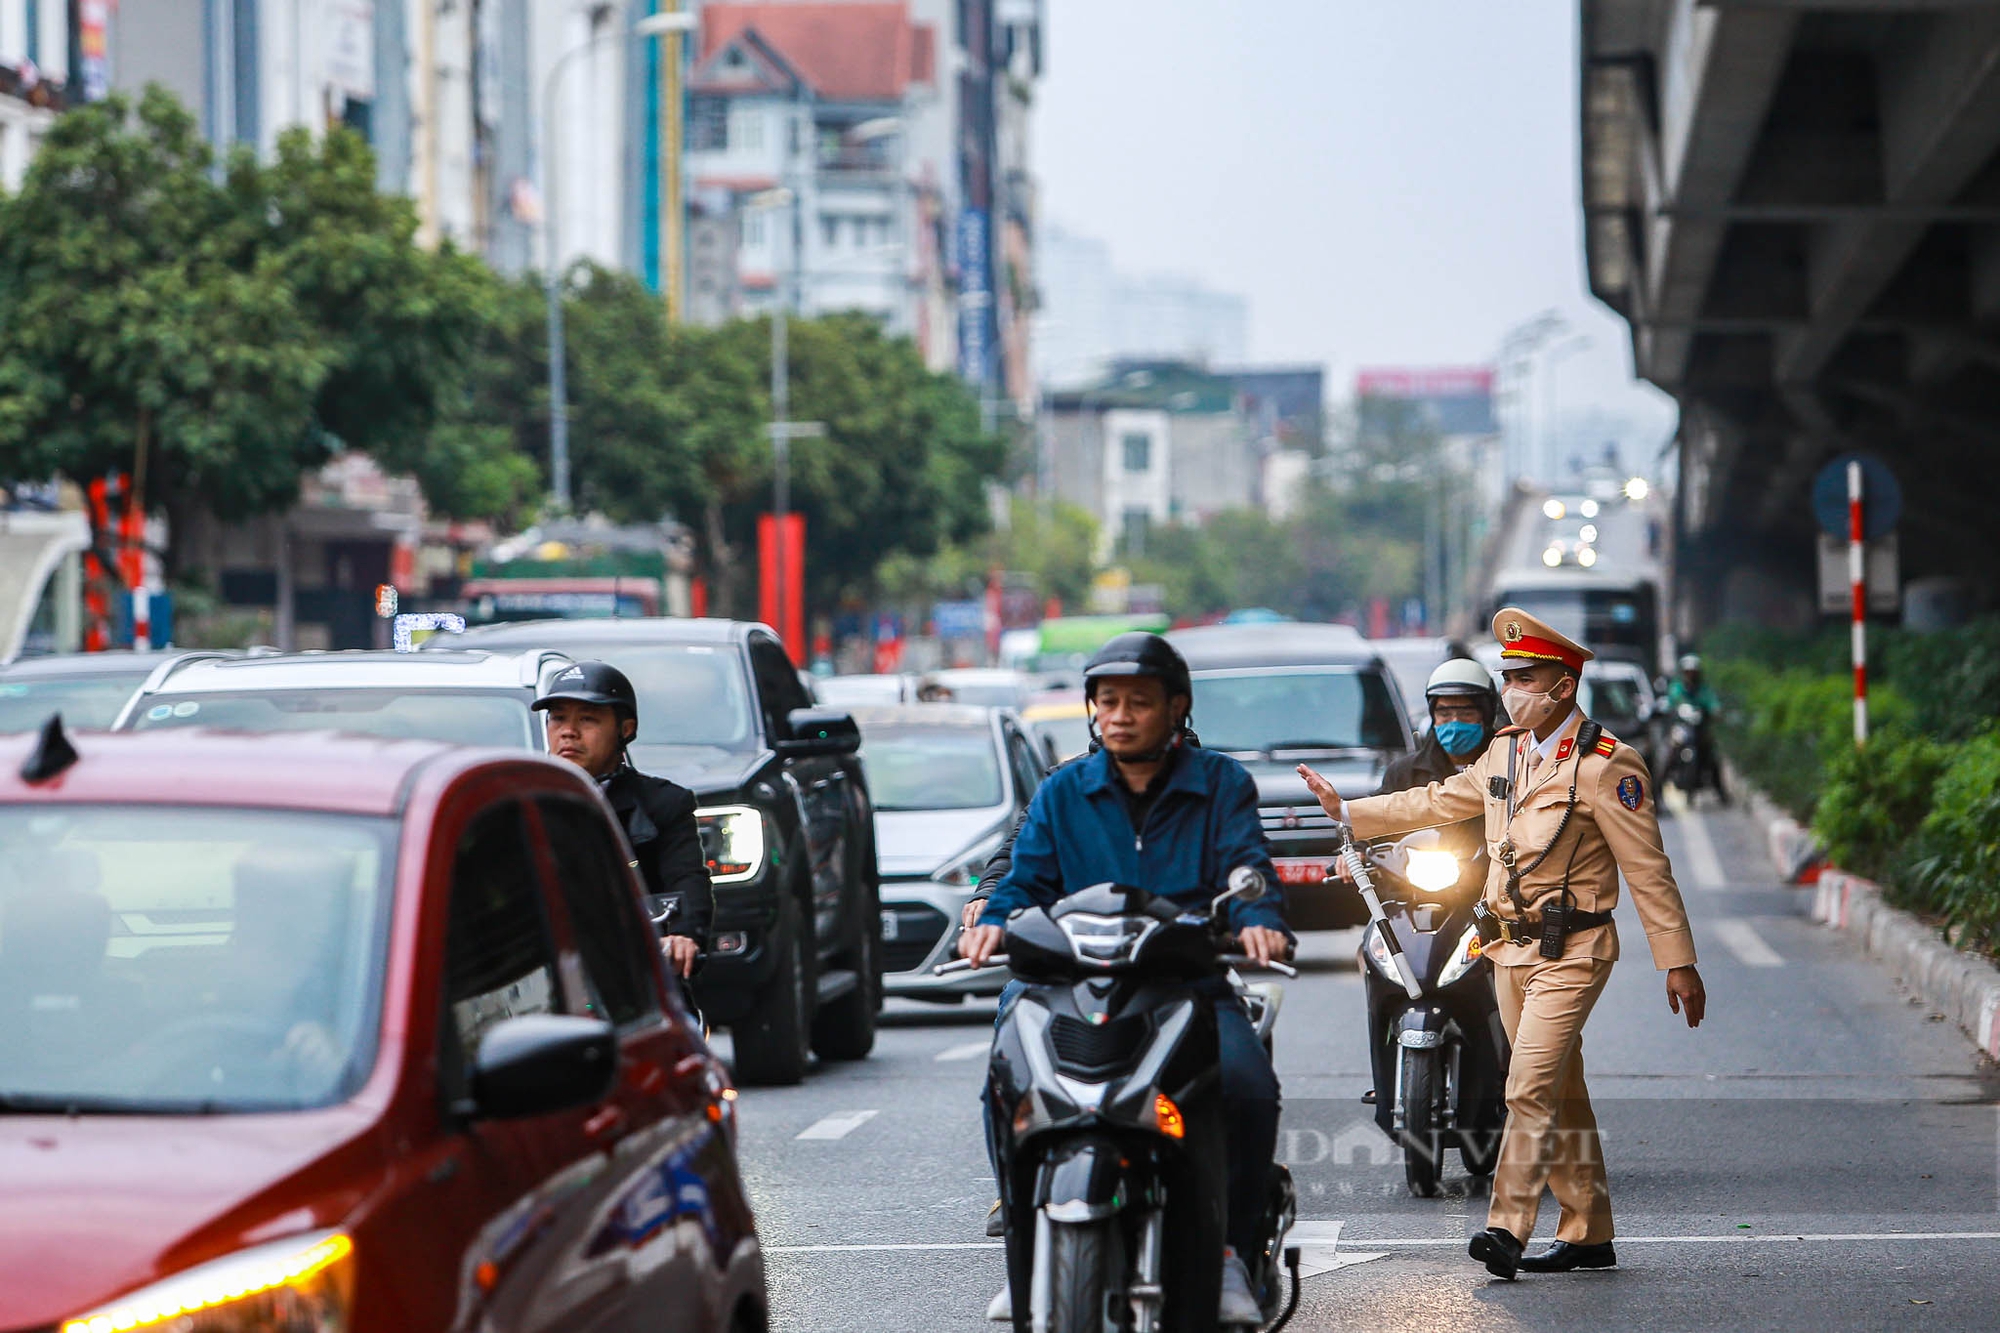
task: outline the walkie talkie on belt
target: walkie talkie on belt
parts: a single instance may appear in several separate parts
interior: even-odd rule
[[[1568,912],[1564,899],[1566,891],[1560,891],[1542,908],[1542,927],[1539,949],[1540,956],[1549,959],[1557,959],[1563,956]]]

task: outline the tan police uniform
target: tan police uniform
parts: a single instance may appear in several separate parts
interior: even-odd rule
[[[1471,767],[1429,787],[1346,802],[1355,836],[1372,839],[1482,815],[1492,867],[1484,895],[1486,905],[1524,937],[1489,947],[1499,1004],[1512,1050],[1506,1097],[1509,1112],[1492,1190],[1488,1225],[1504,1228],[1525,1244],[1531,1234],[1545,1184],[1562,1207],[1556,1238],[1578,1245],[1598,1245],[1614,1238],[1608,1191],[1598,1134],[1584,1081],[1580,1033],[1620,953],[1616,927],[1607,919],[1618,900],[1620,872],[1629,886],[1658,970],[1696,964],[1688,917],[1662,844],[1651,777],[1637,750],[1607,734],[1590,747],[1579,744],[1580,711],[1574,710],[1557,732],[1540,744],[1522,728],[1507,728]],[[1593,655],[1525,612],[1509,608],[1495,616],[1494,631],[1509,662],[1555,661],[1580,669]],[[1572,913],[1606,915],[1607,920],[1567,935],[1560,958],[1545,958],[1540,951],[1540,913],[1567,886]],[[1526,921],[1508,885],[1510,858],[1519,876],[1515,889],[1528,909]]]

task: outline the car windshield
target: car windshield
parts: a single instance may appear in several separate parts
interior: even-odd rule
[[[327,730],[392,738],[511,748],[539,748],[537,732],[523,692],[497,690],[469,691],[358,688],[245,691],[149,696],[152,701],[138,710],[131,725],[137,730],[197,726],[254,733]]]
[[[1030,725],[1037,735],[1053,742],[1054,752],[1059,759],[1067,759],[1085,752],[1090,744],[1089,722],[1086,716],[1035,719]]]
[[[1605,716],[1632,717],[1639,713],[1641,701],[1637,682],[1629,679],[1603,678],[1592,683],[1592,713]]]
[[[1206,747],[1236,753],[1263,753],[1276,749],[1380,749],[1401,751],[1406,743],[1385,679],[1377,671],[1354,668],[1261,668],[1238,671],[1200,673],[1194,677],[1193,722]]]
[[[999,752],[991,734],[983,729],[906,726],[875,726],[865,729],[861,755],[877,811],[916,811],[984,808],[1000,805],[1004,799]]]
[[[750,749],[755,743],[754,713],[741,662],[734,649],[709,645],[683,645],[574,642],[565,638],[563,648],[574,660],[601,659],[622,671],[632,683],[638,701],[639,719],[638,741],[646,747],[703,747],[731,751]]]
[[[161,806],[70,806],[0,806],[0,1056],[0,1111],[195,1113],[302,1109],[343,1100],[364,1082],[374,1061],[396,825],[387,819],[292,812]]]
[[[128,674],[114,673],[18,680],[0,679],[0,733],[18,733],[40,728],[52,714],[61,712],[65,725],[73,729],[108,729],[132,694],[144,683],[148,672]]]

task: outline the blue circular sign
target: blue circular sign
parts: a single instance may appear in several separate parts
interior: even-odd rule
[[[1861,463],[1863,478],[1863,531],[1865,540],[1874,541],[1892,532],[1901,517],[1902,502],[1900,485],[1887,465],[1873,455],[1858,453],[1844,454],[1825,465],[1816,476],[1812,496],[1814,514],[1821,529],[1830,536],[1843,541],[1849,538],[1848,464],[1853,461]]]

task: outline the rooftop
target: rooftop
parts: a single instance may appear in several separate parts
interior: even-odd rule
[[[775,77],[793,76],[818,98],[835,101],[901,101],[912,85],[935,82],[935,38],[932,26],[913,23],[906,3],[721,3],[702,6],[701,47],[694,83],[701,91],[755,91]],[[736,46],[738,55],[725,54]]]

